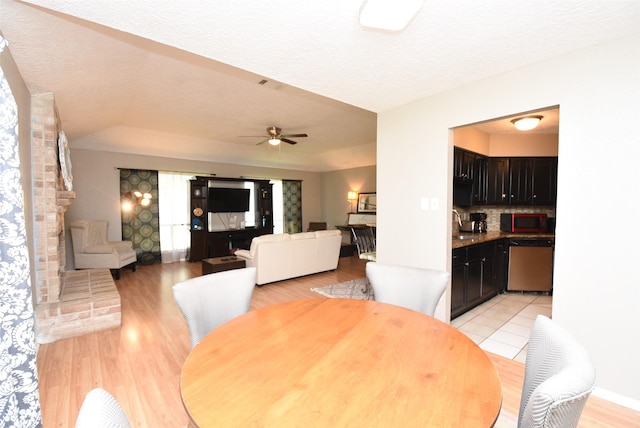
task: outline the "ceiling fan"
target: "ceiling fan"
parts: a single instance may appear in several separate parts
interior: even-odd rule
[[[298,143],[288,138],[300,138],[309,136],[305,133],[301,134],[281,134],[281,128],[273,126],[266,128],[268,136],[264,139],[256,144],[259,145],[268,142],[272,145],[276,146],[280,144],[280,142],[284,142],[293,145]],[[263,136],[242,136],[245,137],[265,137]]]

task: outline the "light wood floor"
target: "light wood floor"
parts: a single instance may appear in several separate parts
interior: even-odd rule
[[[122,327],[39,346],[37,361],[43,422],[44,427],[72,427],[84,396],[90,389],[100,386],[113,394],[123,407],[132,425],[139,427],[185,427],[189,421],[180,400],[179,381],[181,367],[190,349],[188,328],[173,299],[171,287],[174,283],[202,274],[200,263],[178,263],[138,267],[136,272],[125,270],[117,284],[122,300]],[[336,271],[319,274],[255,288],[251,308],[254,309],[280,302],[303,298],[321,298],[309,288],[337,283],[364,276],[364,263],[356,258],[342,258]],[[614,405],[596,397],[590,397],[581,419],[579,427],[640,427],[640,413]],[[491,355],[503,383],[503,408],[517,415],[524,367],[521,363]]]

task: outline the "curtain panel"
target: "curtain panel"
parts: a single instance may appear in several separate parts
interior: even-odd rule
[[[122,239],[132,241],[134,250],[136,251],[138,263],[142,265],[148,265],[161,262],[161,256],[159,222],[158,183],[158,171],[151,170],[129,169],[120,168],[120,193],[121,201],[128,199],[133,203],[130,210],[121,209],[122,233]],[[148,193],[152,196],[149,205],[144,205],[141,198],[131,197],[136,191],[143,194]]]
[[[303,231],[302,222],[302,182],[299,180],[282,180],[283,190],[283,207],[284,233],[289,233],[289,234],[301,232]]]
[[[159,199],[158,197],[159,209],[160,231],[162,263],[168,263],[186,260],[190,244],[190,181],[195,175],[187,173],[160,172],[158,177]]]
[[[0,331],[0,426],[42,427],[36,364],[36,356],[34,322],[34,315],[30,282],[30,264],[27,244],[19,154],[17,105],[3,71],[0,66],[0,262],[0,315],[2,324]],[[0,54],[6,46],[6,41],[0,36]]]

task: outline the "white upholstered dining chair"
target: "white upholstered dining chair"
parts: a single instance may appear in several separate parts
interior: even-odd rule
[[[88,392],[82,404],[76,420],[75,428],[130,428],[130,424],[124,411],[118,402],[112,395],[102,388],[95,388]]]
[[[434,315],[436,307],[448,284],[450,276],[448,272],[436,270],[369,262],[366,266],[366,273],[367,279],[373,289],[374,299],[379,302],[388,303],[418,311],[430,316]]]
[[[527,428],[573,428],[577,427],[582,411],[591,392],[596,386],[596,372],[587,352],[566,330],[543,315],[538,315],[531,330],[525,365],[525,375],[518,419],[503,410],[495,426],[502,428],[510,427]]]
[[[249,311],[252,296],[256,282],[256,267],[248,267],[242,269],[238,269],[208,274],[183,281],[174,285],[172,289],[175,300],[185,319],[189,328],[190,338],[192,348],[196,346],[210,331],[227,321]]]

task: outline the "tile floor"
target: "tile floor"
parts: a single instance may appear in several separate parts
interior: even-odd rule
[[[552,297],[547,295],[512,293],[500,294],[500,295],[460,316],[452,321],[451,325],[457,328],[471,338],[484,350],[524,363],[526,356],[526,352],[530,329],[537,315],[542,314],[551,318]]]

